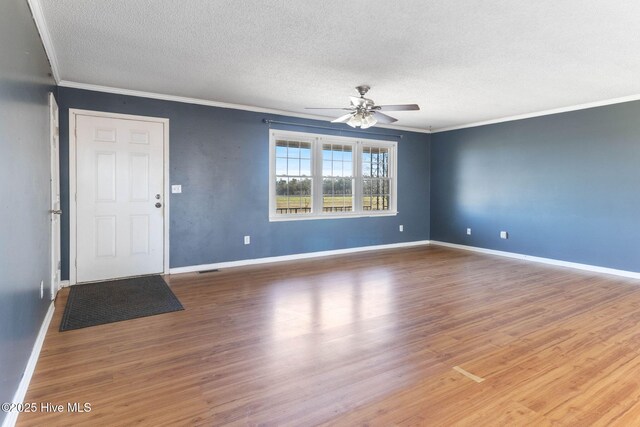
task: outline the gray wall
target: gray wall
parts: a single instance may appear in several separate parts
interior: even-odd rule
[[[49,146],[48,91],[52,90],[53,81],[48,75],[51,71],[38,34],[25,0],[5,0],[0,3],[0,180],[1,184],[0,196],[0,402],[10,402],[17,389],[50,301],[47,295],[44,300],[40,299],[40,281],[44,280],[47,290],[49,285],[49,175],[50,171]],[[0,412],[0,424],[6,414]]]
[[[498,124],[441,133],[432,135],[431,239],[638,272],[640,268],[640,102],[627,103]],[[511,235],[507,241],[499,239],[499,230],[506,230]],[[465,235],[467,226],[472,228],[472,236]]]
[[[73,108],[170,118],[170,182],[183,185],[183,194],[171,194],[170,205],[170,266],[177,267],[345,248],[429,239],[429,135],[376,128],[369,131],[403,135],[398,148],[399,183],[398,188],[398,215],[391,217],[268,222],[269,165],[268,160],[268,126],[261,121],[265,118],[326,126],[330,123],[281,116],[66,88],[60,87],[59,100],[61,112],[61,158],[63,211],[68,213],[68,109]],[[63,277],[68,277],[69,257],[69,224],[67,215],[63,215]],[[276,128],[339,135],[346,125],[334,125],[336,132],[282,125]],[[243,235],[251,235],[251,245],[243,245]],[[404,233],[397,231],[400,224],[404,224]],[[370,138],[386,139],[377,135]]]

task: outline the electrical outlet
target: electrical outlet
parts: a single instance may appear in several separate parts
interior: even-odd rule
[[[500,238],[503,239],[508,239],[508,235],[507,231],[501,231],[500,234]]]
[[[40,298],[43,299],[44,293],[44,283],[45,282],[41,281],[40,286]]]
[[[403,232],[403,225],[399,225],[399,231],[402,232]]]
[[[182,190],[181,185],[171,185],[171,192],[174,194],[178,194],[182,192]]]
[[[244,236],[244,243],[245,245],[249,245],[250,243],[250,236]]]
[[[466,234],[469,235],[471,235],[472,234],[471,229],[472,228],[467,228],[466,230]]]

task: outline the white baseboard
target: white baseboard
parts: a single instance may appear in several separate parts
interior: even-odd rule
[[[451,243],[438,241],[431,241],[430,244],[435,245],[488,254],[534,262],[577,269],[587,271],[608,274],[630,278],[640,279],[640,273],[629,271],[596,266],[547,258],[539,257],[516,253],[501,251]]]
[[[336,255],[387,249],[388,249],[426,245],[430,244],[428,240],[379,245],[333,250],[305,253],[281,256],[259,258],[199,265],[173,268],[170,269],[170,274],[178,274],[217,269],[271,263],[329,256]]]
[[[70,281],[68,280],[62,280],[60,283],[60,289],[67,287],[71,286],[70,285]]]
[[[45,339],[46,334],[54,313],[55,307],[53,302],[51,302],[40,329],[35,342],[24,373],[13,399],[13,403],[23,403],[40,354],[41,349]],[[11,427],[15,426],[19,413],[18,411],[12,411],[6,414],[2,427]]]

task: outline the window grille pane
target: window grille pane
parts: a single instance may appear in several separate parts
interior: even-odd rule
[[[332,176],[332,162],[330,161],[323,161],[323,176]]]
[[[301,159],[300,162],[300,175],[305,176],[311,176],[311,163],[310,159]]]
[[[311,196],[312,180],[309,178],[300,179],[296,178],[278,178],[276,181],[276,213],[283,214],[299,214],[311,212]]]
[[[369,177],[371,177],[371,164],[369,163],[363,163],[362,166],[362,176],[366,178]]]
[[[332,160],[335,162],[341,162],[343,158],[342,151],[342,146],[340,145],[333,145],[332,148]]]
[[[342,179],[336,179],[334,182],[334,195],[337,197],[343,197],[345,192],[344,191],[344,180]]]
[[[289,158],[288,161],[288,166],[287,175],[292,176],[299,176],[300,174],[300,160],[298,159]]]
[[[285,158],[287,157],[287,149],[288,141],[278,140],[276,142],[276,157],[280,157]]]
[[[353,147],[349,145],[333,144],[323,144],[323,176],[344,177],[353,177],[353,165],[352,161],[353,157]]]
[[[276,179],[276,196],[286,196],[287,194],[287,178],[280,178]]]
[[[371,163],[371,148],[369,147],[363,147],[362,152],[362,161],[367,163]]]
[[[362,165],[363,177],[389,177],[388,164],[388,149],[384,148],[381,149],[376,147],[363,147],[363,159]]]
[[[310,159],[311,157],[311,144],[302,142],[301,144],[300,142],[300,157],[303,159]]]
[[[299,150],[300,142],[290,141],[289,144],[288,152],[288,156],[291,160],[291,158],[299,159],[300,157],[300,148]]]
[[[390,186],[389,188],[390,183],[389,180],[386,179],[382,181],[382,194],[389,195],[390,193]]]
[[[352,189],[353,185],[353,178],[332,177],[323,179],[323,212],[346,212],[353,211],[353,193]]]
[[[284,175],[287,175],[287,159],[285,158],[276,158],[276,175],[280,176]]]
[[[332,159],[331,144],[323,144],[323,160],[326,160],[331,161]]]
[[[350,146],[344,146],[343,157],[343,161],[348,162],[352,162],[353,158],[352,151],[352,147]]]
[[[362,210],[390,210],[390,180],[386,178],[367,178],[363,180],[363,199]]]

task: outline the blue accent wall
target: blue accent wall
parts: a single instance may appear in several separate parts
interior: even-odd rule
[[[497,124],[433,134],[432,141],[431,239],[435,240],[638,272],[640,268],[640,101],[608,106]],[[509,240],[501,240],[498,233],[502,230],[509,231]],[[472,235],[466,236],[466,227],[472,228]]]
[[[63,212],[69,212],[68,112],[70,108],[170,118],[170,183],[182,185],[183,194],[172,194],[170,201],[170,264],[171,268],[230,261],[374,245],[424,240],[429,238],[430,134],[376,128],[356,134],[343,132],[345,125],[331,125],[335,130],[312,129],[299,126],[273,125],[273,128],[325,134],[367,137],[374,139],[398,140],[398,215],[388,217],[314,220],[279,222],[268,222],[269,178],[269,127],[261,120],[268,119],[315,125],[328,126],[328,122],[122,95],[59,87],[59,102],[61,113],[61,180]],[[67,278],[69,271],[69,218],[62,214],[63,256],[63,277]],[[402,139],[374,135],[370,132],[392,135],[402,134]],[[243,245],[243,235],[251,235],[251,245]],[[400,224],[404,225],[404,232],[397,231]]]
[[[0,402],[11,402],[22,378],[39,330],[50,303],[50,217],[49,213],[50,193],[50,162],[48,93],[55,88],[47,58],[26,1],[22,0],[3,0],[0,4],[0,180],[1,184],[0,196]],[[44,299],[40,298],[40,281],[44,281],[45,293]],[[0,412],[0,425],[6,416],[5,412]]]

